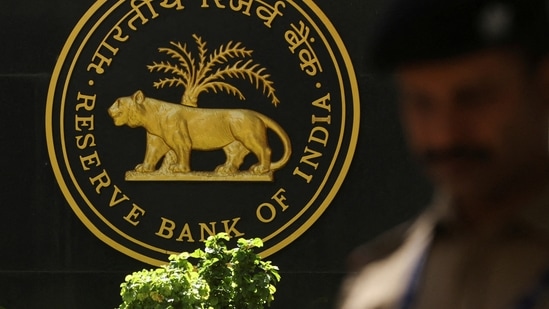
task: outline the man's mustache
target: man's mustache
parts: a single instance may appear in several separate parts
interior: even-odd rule
[[[491,153],[488,149],[480,147],[468,146],[456,146],[451,148],[441,149],[428,149],[419,155],[419,160],[421,164],[428,165],[439,163],[447,161],[454,160],[475,161],[480,162],[487,161],[491,159]]]

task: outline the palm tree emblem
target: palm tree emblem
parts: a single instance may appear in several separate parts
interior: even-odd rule
[[[143,91],[138,91],[132,96],[118,98],[109,109],[109,114],[117,126],[144,127],[147,132],[146,150],[143,162],[137,165],[133,171],[126,172],[126,180],[232,180],[273,181],[273,171],[281,169],[290,159],[291,151],[291,140],[282,127],[272,119],[258,112],[242,109],[207,109],[198,107],[198,96],[204,92],[225,92],[244,100],[244,95],[237,87],[229,82],[233,79],[242,79],[248,81],[265,95],[275,107],[280,103],[269,75],[264,67],[254,62],[251,56],[253,51],[248,49],[241,43],[231,41],[209,53],[205,42],[198,35],[193,35],[199,55],[195,58],[185,43],[171,42],[171,46],[159,48],[159,52],[167,54],[169,59],[153,63],[147,66],[149,72],[158,72],[170,75],[157,80],[153,85],[156,89],[181,86],[185,89],[179,105],[144,96]],[[190,165],[190,158],[192,150],[211,151],[221,149],[225,152],[226,161],[211,171],[193,171]],[[268,142],[267,130],[273,131],[279,138],[283,146],[283,152],[277,161],[273,161],[271,157],[272,152]],[[240,170],[246,156],[251,153],[257,158],[257,163],[249,167],[247,171]]]
[[[268,97],[273,105],[277,106],[280,102],[275,93],[274,84],[270,79],[270,75],[266,73],[266,69],[258,64],[251,58],[253,51],[244,47],[242,43],[231,41],[208,54],[207,43],[199,36],[194,33],[193,37],[197,46],[198,54],[197,60],[186,45],[178,42],[170,42],[171,47],[158,48],[159,52],[166,53],[172,60],[154,62],[146,67],[151,72],[159,72],[173,75],[160,79],[153,84],[155,88],[173,87],[181,86],[185,88],[181,101],[182,105],[198,107],[198,96],[203,92],[225,92],[245,101],[245,97],[239,89],[227,81],[231,79],[244,79],[255,85],[256,89],[262,89],[264,95]],[[173,64],[173,60],[178,61]]]

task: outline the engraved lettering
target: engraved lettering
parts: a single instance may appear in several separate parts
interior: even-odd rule
[[[78,92],[78,94],[77,99],[79,103],[76,106],[76,111],[78,111],[82,108],[83,108],[87,111],[91,111],[95,108],[96,96],[97,95],[85,95],[80,92]]]
[[[254,0],[230,0],[230,8],[234,11],[238,12],[242,11],[243,15],[251,16],[250,11]],[[245,7],[247,8],[243,11],[242,10],[244,6]],[[237,2],[236,4],[234,3]]]
[[[230,237],[232,233],[233,235],[234,233],[234,237],[240,237],[246,234],[242,233],[236,229],[236,225],[240,220],[242,218],[236,218],[231,220],[226,220],[222,221],[222,222],[224,226],[225,233],[227,233]],[[231,223],[230,227],[229,224],[229,223]]]
[[[311,149],[307,146],[305,149],[303,157],[300,159],[300,163],[304,163],[312,167],[316,170],[318,168],[319,164],[318,162],[314,162],[311,160],[316,159],[322,157],[322,153],[315,151]]]
[[[101,51],[104,48],[111,52],[111,56],[115,56],[119,49],[115,48],[105,41],[103,41],[99,48],[96,51],[92,59],[92,62],[87,66],[87,71],[95,70],[96,74],[104,74],[105,70],[103,67],[105,64],[108,68],[112,61],[112,57],[109,57],[102,54]],[[95,61],[99,61],[98,63]]]
[[[173,239],[178,226],[175,221],[162,217],[161,218],[162,221],[159,229],[154,235],[167,239]],[[216,234],[218,229],[218,222],[211,222],[207,223],[198,223],[197,228],[194,232],[200,231],[200,240],[198,241],[204,242],[208,237]],[[240,217],[228,220],[224,220],[220,222],[223,226],[224,232],[233,237],[240,237],[246,234],[237,229],[237,225],[241,219]],[[185,223],[178,236],[174,241],[183,242],[195,242],[195,238],[193,236],[193,232],[189,223]]]
[[[314,126],[309,135],[308,143],[310,144],[305,147],[304,153],[300,160],[301,166],[296,167],[293,172],[293,175],[301,177],[308,183],[310,183],[314,177],[310,170],[310,168],[317,170],[320,164],[319,159],[324,155],[319,151],[315,150],[312,143],[319,144],[326,148],[329,141],[329,130],[317,124],[321,123],[330,124],[331,122],[331,115],[320,117],[316,115],[312,115],[311,121]],[[327,94],[311,103],[312,106],[318,108],[322,111],[331,112],[331,106],[330,104],[331,94],[327,92]]]
[[[299,53],[299,58],[301,62],[300,67],[301,69],[311,76],[315,76],[318,72],[318,71],[322,72],[322,69],[319,62],[317,57],[313,50],[306,49],[302,49]]]
[[[173,237],[175,228],[176,228],[176,223],[173,221],[166,218],[161,217],[162,221],[159,231],[154,235],[167,239],[171,239]]]
[[[129,35],[122,36],[122,28],[118,25],[113,28],[113,29],[115,33],[113,36],[114,39],[120,42],[125,42],[129,39]]]
[[[312,124],[325,123],[329,125],[330,123],[331,125],[331,115],[329,115],[325,117],[320,117],[316,115],[313,114],[311,120]]]
[[[96,147],[95,138],[93,134],[87,134],[84,136],[76,136],[76,144],[78,149],[83,150],[89,147]]]
[[[127,216],[123,217],[125,220],[134,226],[137,226],[140,222],[138,219],[143,216],[145,215],[145,210],[144,210],[137,205],[133,203],[133,207]]]
[[[193,239],[189,224],[187,223],[186,223],[183,228],[180,234],[180,236],[175,240],[182,242],[186,241],[185,240],[185,238],[187,238],[187,242],[195,242],[194,237]]]
[[[329,132],[326,128],[318,126],[314,127],[310,134],[308,141],[309,143],[314,142],[322,144],[326,148],[329,137]]]
[[[175,7],[177,11],[178,10],[183,10],[185,7],[182,5],[181,0],[176,0],[172,2],[174,3],[169,3],[168,4],[169,0],[165,0],[161,3],[160,4],[162,7],[170,9]]]
[[[267,202],[259,205],[256,210],[256,216],[260,222],[265,223],[269,223],[275,220],[277,213],[277,208],[271,203]],[[287,191],[281,187],[271,198],[271,200],[275,201],[278,206],[282,209],[282,212],[285,212],[289,207],[289,205],[285,203],[287,197],[283,194]]]
[[[86,157],[80,156],[80,160],[84,171],[89,171],[90,169],[90,167],[89,166],[93,164],[97,167],[101,165],[97,151],[94,152],[94,153]]]
[[[122,193],[118,186],[114,185],[114,188],[109,205],[109,207],[113,207],[116,206],[122,202],[130,200],[128,196]],[[120,195],[122,195],[121,197],[117,197]]]
[[[273,221],[276,217],[276,208],[270,203],[263,203],[257,208],[256,213],[257,218],[263,223],[269,223]],[[267,217],[264,216],[264,211],[266,207],[269,213],[269,216]]]
[[[305,149],[303,157],[300,159],[300,163],[304,163],[316,170],[318,168],[319,164],[318,162],[314,162],[311,160],[316,159],[322,157],[322,153],[316,151],[311,149],[307,146]],[[308,174],[304,172],[298,167],[297,166],[294,170],[293,175],[299,176],[306,180],[308,184],[309,183],[310,183],[313,177],[313,175],[312,174]]]
[[[152,0],[131,0],[130,4],[133,10],[134,13],[135,11],[135,16],[131,18],[128,22],[128,27],[136,32],[137,28],[134,24],[137,20],[138,19],[140,19],[142,25],[145,25],[149,20],[143,13],[141,10],[142,5],[143,6],[147,6],[147,7],[152,15],[153,20],[154,19],[159,16],[157,12],[156,12],[151,4]],[[164,1],[165,4],[168,1]],[[141,2],[138,4],[136,3]]]
[[[296,167],[294,170],[293,175],[299,176],[300,177],[306,180],[307,183],[310,183],[313,177],[313,175],[304,173],[305,172],[301,171],[299,167]]]
[[[278,1],[272,6],[265,2],[260,0],[256,0],[256,2],[263,4],[257,8],[256,11],[257,16],[262,20],[263,20],[265,25],[270,28],[272,23],[277,16],[283,16],[282,11],[281,13],[280,8],[285,8],[285,3],[282,1]]]
[[[92,185],[95,185],[97,182],[96,188],[96,192],[101,195],[101,189],[109,187],[111,184],[111,180],[106,170],[102,170],[104,171],[100,174],[94,177],[90,177],[89,179]]]
[[[200,241],[204,242],[207,238],[209,236],[214,236],[216,233],[216,222],[210,222],[211,230],[206,223],[199,223],[200,230],[200,234],[201,236]]]
[[[312,103],[313,106],[318,107],[324,109],[329,112],[331,112],[331,105],[327,103],[331,100],[331,94],[329,93],[328,92],[325,96],[313,102]]]
[[[80,131],[84,130],[81,128],[84,127],[89,128],[86,130],[93,131],[94,129],[94,116],[92,115],[87,117],[83,117],[76,115],[75,118],[75,129],[76,131]]]
[[[260,0],[228,0],[230,9],[235,12],[239,12],[247,16],[252,16],[252,11],[255,7],[255,11],[253,11],[258,18],[263,21],[265,25],[269,28],[271,28],[273,21],[279,16],[283,16],[282,9],[286,7],[286,3],[283,1],[277,1],[272,5],[266,1]],[[213,0],[215,7],[220,9],[224,9],[228,6],[222,3],[225,0]],[[201,8],[210,8],[209,0],[202,0]]]
[[[286,42],[290,44],[289,48],[293,55],[298,47],[307,42],[310,31],[310,28],[305,25],[303,21],[299,21],[300,26],[299,30],[294,24],[291,24],[292,29],[285,32],[285,36]]]
[[[282,194],[286,192],[286,190],[282,188],[278,190],[276,194],[272,196],[272,199],[278,203],[278,204],[282,209],[282,211],[286,211],[289,207],[290,206],[285,203],[286,199],[286,197]]]
[[[299,28],[294,24],[290,24],[292,29],[286,31],[285,36],[286,42],[290,44],[289,48],[292,54],[295,54],[296,50],[300,48],[298,55],[300,62],[300,68],[310,76],[315,76],[319,72],[324,72],[311,44],[316,40],[312,37],[309,38],[310,30],[303,21],[299,21]]]
[[[226,6],[222,4],[221,3],[222,0],[214,0],[214,2],[217,8],[226,8]],[[203,0],[201,7],[204,8],[209,8],[208,0]]]

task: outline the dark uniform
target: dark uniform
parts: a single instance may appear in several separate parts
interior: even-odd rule
[[[455,213],[452,200],[442,194],[414,221],[384,235],[374,242],[358,248],[351,257],[352,266],[357,268],[347,279],[343,287],[340,309],[406,308],[450,309],[455,308],[471,309],[480,308],[549,308],[549,189],[545,193],[532,197],[530,202],[520,206],[518,213],[502,222],[489,222],[480,228],[470,229],[466,220]],[[543,0],[397,0],[385,12],[372,38],[368,56],[372,69],[392,70],[399,66],[455,57],[484,49],[519,46],[533,61],[546,56],[549,42],[548,7]]]
[[[341,309],[438,308],[450,309],[455,308],[467,309],[484,308],[549,308],[549,189],[506,223],[492,226],[486,225],[482,231],[471,232],[468,228],[453,212],[449,201],[441,197],[411,225],[400,227],[382,236],[374,242],[357,249],[351,258],[355,265],[366,263],[354,274],[349,276],[343,290]]]

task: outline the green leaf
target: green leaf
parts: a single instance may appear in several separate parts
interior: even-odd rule
[[[138,271],[126,276],[125,281],[120,286],[120,292],[122,303],[119,308],[149,308],[208,309],[261,309],[270,304],[276,291],[275,284],[280,281],[279,269],[268,261],[264,261],[252,250],[263,245],[261,239],[238,239],[236,248],[228,249],[226,243],[231,239],[227,233],[221,233],[209,237],[204,244],[206,248],[169,256],[170,263],[156,269]],[[194,265],[189,258],[197,259]]]

